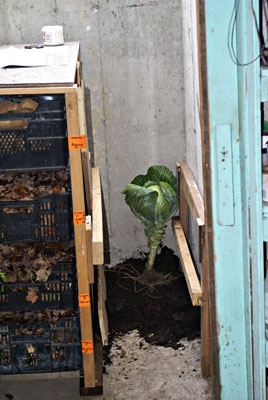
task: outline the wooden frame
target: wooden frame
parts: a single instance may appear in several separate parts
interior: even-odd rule
[[[190,170],[186,164],[182,163],[177,163],[179,198],[179,207],[180,219],[176,218],[173,219],[173,227],[175,236],[178,246],[180,259],[191,299],[194,306],[199,306],[203,304],[203,294],[197,273],[196,272],[190,251],[187,242],[189,238],[189,209],[193,218],[197,228],[199,243],[198,249],[199,251],[199,261],[202,261],[203,231],[204,233],[204,211],[203,200]]]
[[[184,163],[177,163],[178,192],[179,194],[179,208],[180,218],[173,218],[173,227],[175,236],[178,246],[179,254],[187,285],[193,306],[202,306],[201,311],[201,327],[202,351],[201,362],[202,374],[204,378],[210,377],[210,326],[209,301],[208,266],[207,249],[205,239],[206,230],[205,227],[205,221],[204,202],[193,176],[188,166]],[[198,242],[198,261],[202,264],[201,277],[201,283],[197,274],[188,244],[189,236],[189,210],[195,223]]]

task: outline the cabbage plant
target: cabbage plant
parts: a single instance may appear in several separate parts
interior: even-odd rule
[[[148,272],[152,270],[158,247],[165,232],[166,224],[176,213],[178,208],[178,200],[176,184],[176,179],[172,172],[165,166],[158,165],[149,167],[146,175],[139,175],[129,184],[125,188],[121,193],[125,195],[125,200],[133,213],[141,220],[145,227],[144,232],[148,239],[149,250],[149,256],[145,268]]]

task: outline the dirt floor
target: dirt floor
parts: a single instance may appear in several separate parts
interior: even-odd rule
[[[104,358],[104,396],[94,398],[98,400],[179,400],[212,399],[209,382],[202,379],[200,367],[200,311],[198,307],[192,307],[184,277],[180,270],[178,259],[171,250],[163,248],[161,254],[157,258],[155,267],[158,272],[171,273],[175,278],[171,284],[157,287],[153,290],[148,290],[130,277],[143,270],[145,261],[144,257],[128,260],[115,268],[106,270],[107,288],[108,297],[107,306],[110,330],[110,345],[105,349]],[[79,379],[59,379],[52,381],[2,382],[0,376],[0,400],[35,400],[79,400]]]
[[[111,269],[106,270],[107,294],[108,294],[107,305],[107,309],[109,322],[110,338],[110,343],[116,335],[128,332],[137,329],[139,333],[147,342],[176,349],[180,347],[179,339],[186,338],[190,340],[200,337],[200,308],[192,306],[184,276],[180,269],[179,261],[172,251],[164,247],[159,255],[157,255],[154,267],[156,271],[164,274],[170,274],[173,280],[170,284],[158,286],[152,289],[138,283],[132,277],[142,272],[147,258],[131,259],[127,260],[123,263]]]
[[[179,349],[167,348],[150,344],[140,337],[137,331],[132,332],[116,338],[110,353],[110,357],[112,364],[108,367],[104,376],[104,396],[105,400],[191,400],[200,399],[211,400],[212,398],[209,382],[202,380],[200,366],[200,339],[189,341],[185,339],[181,340]]]
[[[170,249],[163,248],[160,255],[156,257],[155,270],[164,274],[171,274],[175,279],[168,285],[163,285],[150,289],[140,284],[133,278],[143,271],[146,259],[142,257],[138,259],[130,259],[112,269],[106,271],[107,290],[108,296],[107,304],[110,332],[110,345],[106,350],[105,362],[106,366],[104,378],[105,386],[105,399],[123,400],[127,399],[152,400],[162,399],[179,400],[192,400],[197,398],[197,392],[199,399],[212,399],[209,383],[202,379],[200,365],[201,346],[200,337],[200,308],[192,306],[185,280],[180,268],[179,260]]]

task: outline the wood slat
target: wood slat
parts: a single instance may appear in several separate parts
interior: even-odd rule
[[[187,240],[189,239],[189,208],[187,199],[184,190],[184,188],[180,183],[179,188],[179,211],[181,223]],[[181,170],[179,174],[179,182],[181,182],[182,176]]]
[[[82,149],[82,162],[84,181],[86,197],[87,207],[87,213],[92,216],[92,178],[91,161],[91,157],[90,152],[86,149]],[[78,89],[78,107],[79,113],[80,135],[87,135],[87,129],[85,109],[84,81],[82,79],[81,85]]]
[[[86,222],[74,225],[75,242],[77,269],[78,291],[79,295],[90,295],[88,268],[87,241],[85,223]],[[73,211],[74,213],[79,212],[85,213],[84,194],[82,169],[81,156],[81,150],[69,150],[72,193]],[[66,107],[68,134],[70,136],[77,136],[80,132],[77,93],[66,94]],[[93,342],[92,313],[90,305],[86,307],[80,307],[81,338],[82,342]],[[84,388],[95,387],[95,364],[94,353],[83,353]]]
[[[94,270],[93,257],[93,253],[92,248],[93,250],[92,241],[92,220],[91,216],[87,216],[86,219],[86,235],[88,247],[87,245],[88,264],[88,269],[89,283],[92,284],[94,283]]]
[[[199,263],[202,263],[203,261],[203,256],[204,238],[204,229],[205,227],[203,223],[200,218],[196,218],[197,231],[198,243],[198,247]]]
[[[202,291],[198,277],[196,273],[195,269],[190,252],[188,246],[183,230],[180,220],[178,218],[174,218],[172,222],[173,222],[173,226],[174,232],[178,246],[179,254],[187,285],[192,302],[193,306],[202,306]]]
[[[100,329],[102,338],[102,342],[104,346],[108,344],[108,319],[107,315],[105,301],[106,303],[107,294],[106,287],[106,283],[103,265],[99,265],[97,266],[98,276],[98,310]]]
[[[80,135],[86,135],[87,137],[87,126],[86,122],[85,103],[84,85],[84,81],[82,79],[81,83],[81,87],[80,85],[77,90],[78,98],[78,105],[79,119],[80,131]]]
[[[0,91],[1,95],[18,95],[39,94],[58,94],[75,93],[77,90],[77,86],[75,83],[74,85],[68,86],[38,86],[34,87],[30,86],[28,87],[0,87]]]
[[[91,156],[89,152],[89,151],[84,149],[83,151],[82,149],[82,161],[83,173],[85,189],[86,198],[87,206],[87,210],[88,214],[92,215],[92,175],[91,160]]]
[[[182,187],[184,194],[186,198],[192,215],[194,219],[199,218],[204,225],[204,206],[203,199],[193,176],[187,164],[183,163],[177,163],[177,167],[180,172],[180,186]]]
[[[81,62],[79,61],[77,61],[76,66],[76,75],[75,82],[79,87],[81,84],[81,80],[82,80],[81,76],[82,76],[81,66]]]
[[[92,212],[93,222],[92,226],[93,248],[93,261],[94,265],[102,265],[104,262],[103,239],[103,227],[102,204],[102,199],[101,188],[100,175],[99,168],[92,168]]]

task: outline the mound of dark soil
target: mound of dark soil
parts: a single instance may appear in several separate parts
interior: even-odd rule
[[[180,347],[179,342],[182,338],[194,339],[200,336],[200,308],[192,306],[184,276],[181,270],[179,261],[172,251],[164,247],[159,255],[157,256],[154,268],[159,272],[165,273],[171,273],[178,278],[168,285],[156,287],[152,293],[136,282],[136,288],[134,281],[126,273],[133,273],[133,266],[137,271],[142,272],[145,265],[146,259],[129,259],[113,268],[106,270],[107,293],[108,297],[107,302],[107,308],[109,323],[109,328],[111,337],[110,343],[114,336],[137,329],[142,337],[147,341],[152,344],[176,348]]]

